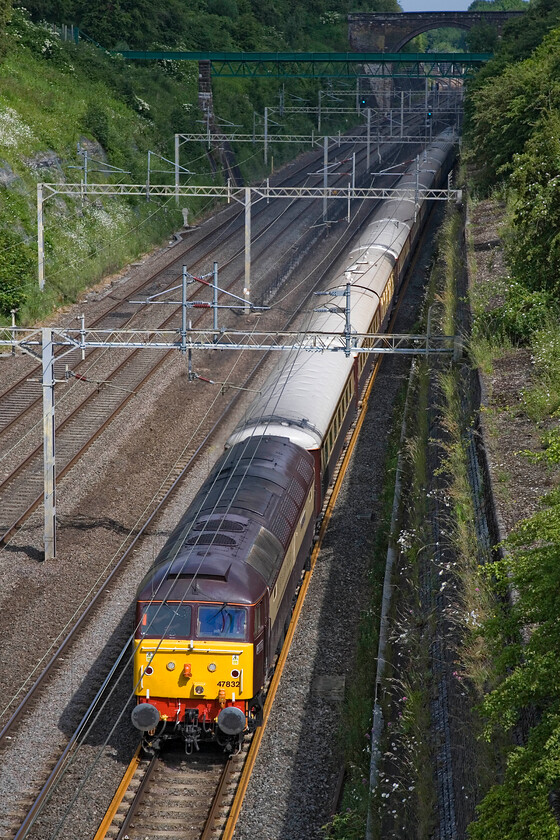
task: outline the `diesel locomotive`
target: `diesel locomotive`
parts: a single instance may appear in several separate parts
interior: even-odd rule
[[[284,358],[229,439],[225,449],[138,589],[134,659],[134,691],[137,701],[131,717],[135,726],[142,731],[145,750],[156,750],[168,739],[181,738],[188,753],[205,740],[217,741],[227,751],[237,751],[246,732],[261,723],[266,677],[290,616],[295,593],[313,541],[315,524],[347,431],[357,411],[359,399],[374,360],[371,354],[346,355],[331,352],[310,354],[291,352]],[[406,198],[384,200],[352,247],[351,261],[328,285],[333,289],[351,284],[351,324],[357,333],[378,333],[384,329],[427,212],[427,201]],[[403,175],[397,186],[413,193],[441,184],[452,164],[452,134],[444,132]],[[334,312],[314,313],[309,329],[340,333],[342,319]]]

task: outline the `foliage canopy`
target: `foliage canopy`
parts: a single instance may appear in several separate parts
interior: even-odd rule
[[[194,50],[256,50],[309,49],[312,43],[333,49],[346,49],[346,17],[349,11],[400,11],[397,0],[361,0],[357,4],[346,0],[335,3],[331,0],[312,0],[304,5],[294,0],[276,0],[275,4],[246,0],[191,0],[188,4],[175,0],[159,3],[152,0],[117,0],[111,3],[92,3],[87,0],[25,0],[24,4],[36,21],[44,19],[54,23],[74,24],[106,48],[148,49],[162,46]]]

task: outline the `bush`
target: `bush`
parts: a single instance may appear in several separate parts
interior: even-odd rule
[[[91,134],[101,145],[107,151],[110,145],[109,124],[108,115],[103,107],[94,102],[89,102],[86,111],[82,120],[82,124],[85,131]]]
[[[7,230],[0,230],[0,315],[9,316],[12,309],[17,309],[27,300],[27,288],[32,281],[35,270],[35,261],[32,255],[31,248],[12,232]]]
[[[494,336],[499,335],[518,345],[528,345],[534,333],[544,328],[546,323],[558,315],[558,304],[556,299],[551,293],[544,291],[530,291],[522,283],[513,280],[506,289],[504,303],[478,319],[475,326],[475,333],[479,335]]]

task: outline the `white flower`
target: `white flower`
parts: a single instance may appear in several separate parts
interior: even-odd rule
[[[135,95],[135,97],[137,104],[137,110],[142,113],[142,112],[146,112],[146,113],[150,112],[150,105],[139,97]]]
[[[10,107],[2,108],[0,105],[0,146],[11,147],[17,147],[20,141],[30,141],[34,139],[34,135],[29,126],[22,121],[16,111]]]

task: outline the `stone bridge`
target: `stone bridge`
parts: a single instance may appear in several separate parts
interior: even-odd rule
[[[403,46],[415,37],[429,30],[445,27],[453,27],[467,30],[478,24],[487,23],[495,27],[500,35],[506,22],[525,13],[523,12],[451,12],[380,13],[363,13],[349,14],[349,40],[351,49],[358,52],[380,52],[395,53],[401,50]]]

